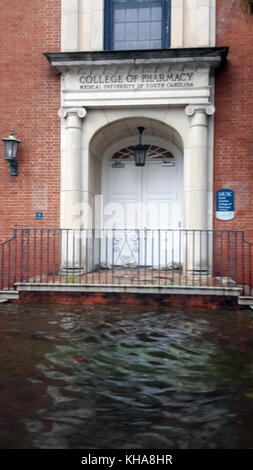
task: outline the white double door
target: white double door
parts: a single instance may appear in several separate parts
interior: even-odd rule
[[[181,257],[180,248],[181,207],[182,179],[182,172],[178,161],[174,166],[163,166],[161,161],[157,162],[147,162],[144,167],[136,167],[134,161],[121,161],[117,168],[110,160],[103,173],[104,212],[103,223],[104,228],[111,238],[107,244],[108,261],[116,265],[132,264],[158,266],[166,266],[174,262],[179,262]]]

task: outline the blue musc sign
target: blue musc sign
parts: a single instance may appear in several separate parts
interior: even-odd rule
[[[43,212],[36,212],[36,220],[43,220]]]
[[[230,220],[234,218],[234,191],[229,189],[221,189],[216,192],[216,218],[222,220]]]

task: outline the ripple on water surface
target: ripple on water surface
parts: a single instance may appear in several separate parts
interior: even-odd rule
[[[2,404],[0,435],[1,448],[125,448],[224,448],[253,447],[252,419],[253,415],[253,320],[249,312],[191,310],[187,311],[133,307],[28,306],[5,305],[0,307],[1,347],[0,400]]]

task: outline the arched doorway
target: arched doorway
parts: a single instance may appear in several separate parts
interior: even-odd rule
[[[101,161],[101,193],[103,197],[101,224],[103,230],[114,231],[114,235],[117,239],[116,253],[109,242],[107,257],[118,264],[134,263],[144,265],[166,265],[172,261],[179,262],[181,255],[179,247],[183,213],[183,155],[181,138],[175,130],[161,122],[145,118],[128,118],[109,125],[101,130],[92,141],[91,155],[98,154],[98,147],[107,142],[107,148],[101,149],[100,157]],[[148,145],[147,159],[144,167],[137,167],[134,160],[133,147],[138,142],[138,132],[136,128],[141,125],[145,127],[143,138],[143,143]],[[171,229],[178,229],[177,233]]]

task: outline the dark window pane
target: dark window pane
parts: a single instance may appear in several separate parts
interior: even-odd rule
[[[125,45],[126,45],[125,49],[130,49],[130,50],[134,49],[138,49],[138,42],[136,41],[126,41]]]
[[[126,11],[126,21],[129,22],[137,21],[138,18],[137,17],[138,9],[136,8],[128,8]]]
[[[139,12],[138,19],[140,21],[150,21],[150,17],[151,15],[150,16],[151,11],[150,13],[150,8],[139,8]]]
[[[154,7],[152,8],[151,9],[151,20],[161,20],[162,18],[162,8],[160,7]]]
[[[149,49],[150,47],[150,41],[138,41],[138,48],[141,49]]]
[[[125,16],[126,10],[122,8],[119,8],[115,9],[114,17],[116,23],[117,22],[121,22],[125,21]]]
[[[126,23],[126,39],[137,40],[137,23]]]
[[[151,23],[151,39],[160,39],[161,37],[161,22],[153,22],[155,23]]]
[[[114,50],[124,50],[125,48],[125,42],[123,41],[115,41],[114,44]]]
[[[139,23],[138,26],[138,39],[141,40],[146,40],[150,39],[150,23]]]
[[[121,23],[117,23],[119,24],[115,24],[114,33],[114,39],[117,40],[124,40],[125,38],[125,24]]]
[[[162,43],[161,40],[159,41],[151,41],[150,46],[151,49],[159,49],[162,47]]]

